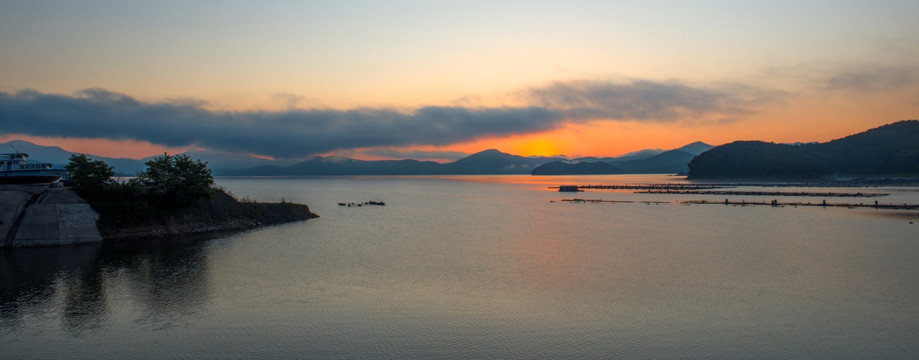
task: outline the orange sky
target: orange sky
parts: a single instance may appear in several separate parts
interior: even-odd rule
[[[53,5],[23,2],[0,5],[0,117],[7,131],[0,140],[20,139],[103,156],[136,158],[208,147],[272,157],[329,154],[371,158],[375,148],[473,153],[490,148],[521,155],[615,156],[643,149],[671,149],[696,141],[717,145],[737,140],[785,142],[827,141],[896,121],[919,118],[919,2],[888,1],[835,3],[830,7],[818,2],[732,2],[693,4],[677,1],[623,3],[606,1],[421,3],[401,1],[360,4],[272,1],[258,6],[241,3],[116,3],[105,6],[52,0]],[[430,106],[473,112],[439,122],[417,114]],[[404,114],[372,124],[350,115],[355,109],[367,113],[400,111]],[[531,108],[552,114],[525,124],[516,115]],[[321,127],[323,119],[297,111],[331,112],[338,124]],[[86,97],[85,88],[121,95],[102,99]],[[416,131],[415,138],[400,137],[397,131]],[[64,98],[59,108],[51,108],[47,101]],[[144,123],[162,124],[162,128],[144,128]],[[33,100],[30,91],[41,95],[42,101]],[[99,108],[110,118],[97,117]]]
[[[697,141],[718,145],[737,140],[760,140],[778,142],[792,142],[829,141],[891,122],[911,118],[905,113],[888,104],[897,100],[887,99],[870,108],[861,106],[844,107],[827,119],[827,109],[813,108],[779,108],[773,113],[757,115],[749,119],[723,123],[704,123],[700,124],[597,121],[581,124],[567,124],[556,130],[526,135],[486,138],[444,146],[414,146],[400,148],[404,150],[447,151],[471,153],[494,148],[505,152],[526,156],[566,155],[572,157],[595,156],[616,156],[643,149],[672,149]],[[18,134],[0,135],[0,141],[19,139],[47,146],[58,146],[69,151],[111,157],[142,158],[164,153],[180,153],[195,147],[167,147],[143,141],[49,137],[41,137]],[[353,157],[374,160],[383,158],[358,152],[345,154]],[[442,162],[450,159],[435,159]]]

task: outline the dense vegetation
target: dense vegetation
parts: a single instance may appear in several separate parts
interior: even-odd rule
[[[891,124],[825,143],[789,145],[752,141],[739,141],[716,147],[694,158],[689,165],[689,177],[694,179],[717,178],[803,179],[813,179],[832,176],[857,176],[861,177],[900,176],[914,177],[919,175],[919,120],[909,120]]]
[[[265,204],[238,201],[223,191],[214,187],[214,179],[206,164],[198,160],[194,161],[185,155],[165,155],[146,162],[147,168],[132,179],[121,183],[111,180],[114,173],[112,167],[99,160],[90,160],[84,155],[72,155],[67,167],[76,192],[89,203],[101,215],[97,225],[104,238],[152,237],[237,229],[304,219],[315,217],[305,205],[283,202],[279,204]]]
[[[84,188],[96,188],[110,181],[115,173],[114,168],[102,161],[94,160],[89,159],[85,154],[75,155],[70,156],[70,161],[66,168],[69,174],[70,181],[75,183]]]

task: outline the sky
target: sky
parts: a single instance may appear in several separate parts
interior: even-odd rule
[[[738,140],[759,140],[784,143],[827,141],[900,120],[919,119],[919,1],[259,1],[0,1],[0,141],[19,139],[102,156],[137,158],[192,149],[251,154],[267,158],[296,159],[319,155],[336,155],[367,159],[410,158],[446,161],[489,148],[521,155],[615,156],[643,149],[672,149],[697,141],[718,145]]]

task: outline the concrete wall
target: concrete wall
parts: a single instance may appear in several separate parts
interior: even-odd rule
[[[3,247],[54,246],[101,242],[102,240],[95,223],[99,216],[90,206],[70,189],[56,188],[47,188],[41,192],[37,201],[33,204],[28,203],[35,192],[33,188],[23,189],[8,189],[0,191],[0,235],[4,236]]]
[[[11,246],[12,237],[7,245],[7,240],[14,225],[17,219],[20,218],[24,211],[26,206],[32,195],[28,193],[20,191],[8,191],[4,190],[0,192],[0,246],[6,247]]]

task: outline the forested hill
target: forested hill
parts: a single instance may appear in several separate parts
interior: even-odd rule
[[[857,134],[825,143],[817,143],[794,145],[778,144],[759,141],[738,141],[716,147],[695,157],[689,164],[689,179],[744,178],[771,179],[812,179],[830,176],[858,176],[862,177],[895,176],[919,177],[919,120],[907,120],[886,125]]]

